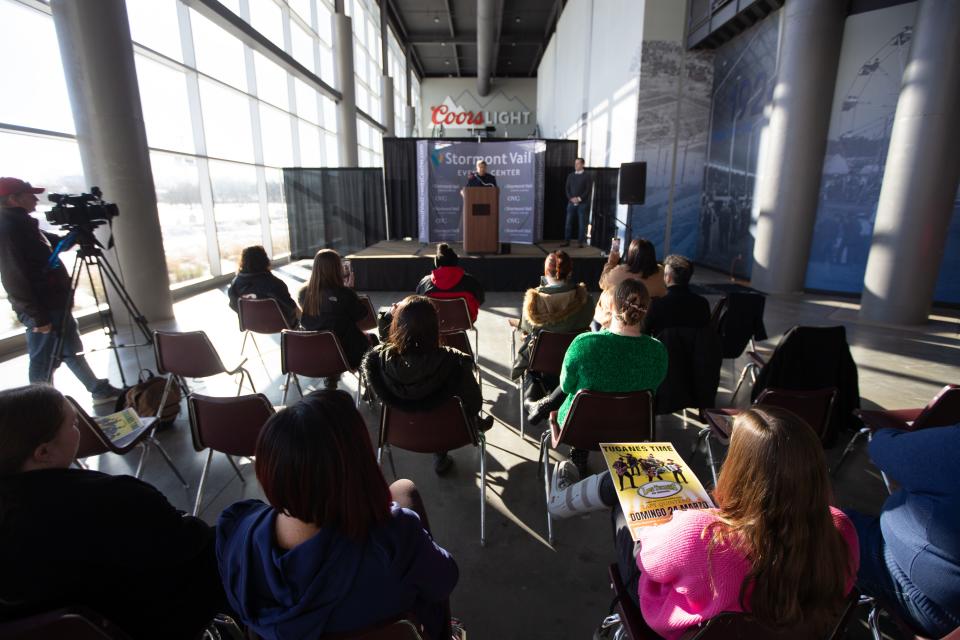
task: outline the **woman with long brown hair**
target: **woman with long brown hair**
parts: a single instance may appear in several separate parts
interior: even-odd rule
[[[639,606],[649,627],[668,640],[680,637],[686,629],[726,611],[745,612],[772,626],[795,627],[800,625],[817,633],[835,621],[845,597],[853,587],[859,561],[857,536],[851,521],[839,510],[830,506],[831,488],[822,448],[814,431],[798,416],[781,408],[758,405],[740,414],[734,423],[729,451],[713,495],[717,509],[674,511],[670,522],[641,529],[637,556]]]
[[[437,312],[432,302],[424,296],[413,295],[404,299],[393,310],[389,336],[385,342],[367,353],[363,363],[363,375],[373,392],[385,405],[412,412],[429,410],[439,406],[454,396],[460,397],[466,415],[478,430],[486,432],[492,425],[492,416],[480,416],[482,405],[481,389],[474,375],[473,361],[470,356],[453,348],[441,345]],[[434,470],[439,475],[446,473],[452,465],[452,459],[445,453],[434,455]]]
[[[642,238],[634,238],[630,243],[624,260],[621,264],[619,251],[611,251],[602,271],[599,283],[602,293],[595,308],[594,320],[603,328],[607,328],[611,321],[613,305],[613,293],[620,282],[629,279],[638,280],[644,284],[651,299],[665,296],[667,292],[664,280],[664,271],[662,266],[658,264],[655,246],[649,240]]]
[[[332,331],[337,337],[352,368],[358,367],[364,354],[370,346],[369,340],[356,323],[366,315],[366,308],[351,287],[352,273],[346,281],[342,259],[336,251],[322,248],[315,256],[309,281],[299,292],[299,302],[302,309],[300,324],[301,328],[308,331]],[[327,386],[336,388],[336,380],[327,380]]]

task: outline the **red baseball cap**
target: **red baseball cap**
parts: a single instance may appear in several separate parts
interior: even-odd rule
[[[0,197],[29,192],[35,194],[39,194],[45,192],[44,188],[33,187],[30,183],[13,177],[0,177]]]

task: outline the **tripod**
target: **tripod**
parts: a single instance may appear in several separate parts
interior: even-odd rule
[[[50,381],[61,356],[67,317],[73,306],[76,291],[82,276],[85,272],[92,293],[99,322],[102,330],[109,340],[109,349],[113,350],[123,386],[127,387],[127,383],[119,353],[119,348],[136,348],[153,344],[153,336],[145,318],[136,306],[122,282],[102,252],[103,246],[93,233],[93,227],[73,226],[67,239],[73,236],[76,242],[77,251],[71,274],[71,287],[67,306],[62,319],[47,377]],[[118,332],[109,297],[110,286],[115,290],[133,323],[143,336],[144,342],[129,344],[117,343]],[[101,308],[101,299],[95,287],[94,273],[99,274],[99,280],[104,286],[102,303],[106,303]]]

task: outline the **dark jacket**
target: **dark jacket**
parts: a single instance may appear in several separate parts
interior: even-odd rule
[[[425,354],[409,354],[402,357],[391,344],[387,343],[378,346],[367,353],[362,364],[364,378],[376,395],[384,404],[406,411],[421,411],[434,409],[453,396],[458,396],[462,401],[465,413],[469,417],[477,416],[482,406],[481,391],[473,372],[473,361],[471,357],[453,348],[442,346],[436,351]]]
[[[369,340],[356,324],[367,315],[367,308],[352,289],[345,287],[322,292],[319,313],[315,315],[302,314],[300,321],[301,328],[308,331],[332,331],[339,340],[351,367],[355,368],[359,366],[364,354],[369,347]],[[299,304],[303,307],[305,296],[305,287],[299,291]]]
[[[272,299],[276,300],[290,328],[295,328],[298,323],[298,307],[291,297],[286,283],[268,271],[260,273],[238,273],[228,288],[229,305],[234,311],[238,311],[238,299],[242,297],[258,299]]]
[[[679,327],[699,328],[710,322],[711,312],[708,301],[703,297],[691,291],[689,285],[672,285],[667,287],[667,292],[665,296],[651,299],[648,311],[642,323],[642,332],[657,337],[664,329]]]
[[[214,530],[199,519],[179,513],[154,487],[129,476],[111,476],[95,471],[72,469],[49,469],[20,473],[0,478],[0,600],[25,603],[26,608],[47,610],[70,604],[91,608],[124,629],[132,638],[196,638],[206,624],[226,603],[216,564]]]
[[[51,312],[65,310],[70,301],[70,276],[62,264],[52,269],[48,264],[53,248],[60,239],[57,235],[40,231],[38,221],[21,208],[0,208],[0,279],[13,309],[18,315],[23,314],[31,317],[37,326],[49,325]]]
[[[482,177],[477,174],[471,175],[466,185],[468,187],[472,187],[497,186],[497,182],[495,177],[492,173],[487,173]]]
[[[574,197],[581,197],[581,204],[589,204],[592,188],[592,177],[585,171],[578,175],[575,171],[567,175],[565,186],[565,192],[567,201]]]
[[[860,407],[857,367],[850,353],[844,327],[810,327],[796,326],[789,330],[780,341],[767,363],[760,371],[751,395],[753,402],[765,388],[812,390],[834,387],[839,391],[833,409],[832,418],[823,439],[825,446],[831,446],[839,430],[844,427],[858,428],[862,425],[852,412]]]
[[[545,284],[536,288],[528,289],[524,298],[520,328],[526,335],[518,349],[511,374],[514,379],[519,378],[528,365],[530,344],[537,334],[542,330],[566,333],[578,333],[588,329],[594,313],[594,301],[583,283],[577,284],[566,282],[556,285]]]
[[[763,321],[765,302],[765,296],[757,292],[731,292],[720,301],[713,312],[713,318],[718,328],[723,345],[724,353],[724,358],[736,358],[741,355],[751,340],[767,340],[767,335]]]
[[[363,542],[351,541],[334,528],[323,528],[311,538],[287,551],[275,544],[276,510],[258,500],[245,500],[225,509],[218,522],[216,552],[223,581],[231,607],[236,610],[241,620],[266,640],[311,640],[329,634],[359,630],[411,611],[434,638],[441,639],[446,601],[460,577],[456,563],[447,551],[436,544],[413,511],[394,506],[389,521],[371,531]]]
[[[672,327],[659,332],[655,337],[667,348],[668,364],[666,376],[656,393],[655,408],[658,415],[671,413],[687,408],[714,408],[722,364],[722,347],[719,335],[714,325],[706,324],[699,327]]]
[[[466,272],[459,266],[443,266],[435,269],[421,280],[416,289],[416,293],[430,297],[443,299],[462,298],[466,301],[472,322],[476,321],[480,305],[484,302],[485,296],[483,287],[478,280]]]

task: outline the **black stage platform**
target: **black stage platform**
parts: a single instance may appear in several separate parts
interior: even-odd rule
[[[383,241],[349,256],[355,276],[355,286],[358,290],[375,291],[413,291],[420,280],[434,267],[432,258],[436,250],[436,244],[422,244],[417,241]],[[522,291],[537,285],[543,273],[544,260],[547,254],[560,247],[560,242],[552,241],[531,245],[512,244],[510,254],[473,256],[465,254],[461,244],[450,244],[460,256],[460,266],[480,280],[487,291]],[[573,260],[574,280],[585,283],[590,290],[598,290],[599,277],[606,259],[596,247],[579,248],[575,246],[564,248]]]

